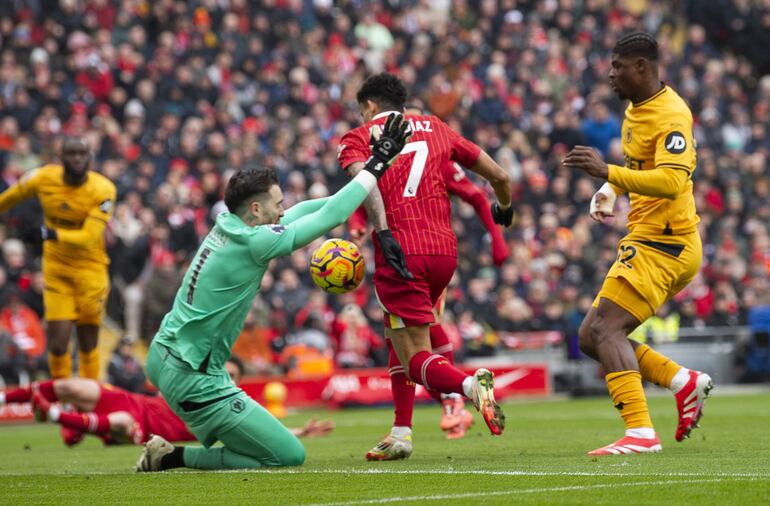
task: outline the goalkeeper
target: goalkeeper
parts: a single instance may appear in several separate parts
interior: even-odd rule
[[[409,139],[408,124],[400,114],[391,114],[381,134],[371,138],[372,155],[360,174],[333,196],[300,203],[283,213],[282,196],[274,170],[248,169],[235,174],[225,190],[225,202],[229,211],[219,215],[214,226],[200,246],[178,290],[172,309],[165,317],[151,345],[147,360],[148,377],[158,388],[174,412],[180,417],[203,446],[174,446],[158,435],[148,441],[136,467],[139,472],[158,471],[179,467],[202,469],[236,469],[302,465],[306,452],[298,439],[271,414],[232,383],[224,367],[271,259],[289,255],[345,221],[363,201]],[[216,441],[221,441],[224,446],[211,448]]]

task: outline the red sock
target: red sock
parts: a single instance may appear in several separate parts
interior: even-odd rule
[[[5,402],[10,404],[11,403],[17,403],[30,402],[32,395],[32,389],[28,386],[9,390],[5,392]]]
[[[388,366],[391,383],[392,394],[394,405],[395,416],[393,426],[411,427],[414,407],[415,391],[415,383],[409,380],[404,371],[403,367],[400,363],[391,343],[387,339],[387,343],[389,350],[389,355]]]
[[[432,353],[441,355],[447,359],[452,364],[454,364],[454,357],[452,344],[450,342],[449,338],[444,329],[441,325],[434,325],[430,327],[430,338]]]
[[[94,413],[62,412],[59,416],[58,423],[65,427],[80,431],[96,434],[103,434],[109,431],[110,425],[107,415]]]
[[[50,380],[47,380],[36,383],[36,387],[44,397],[44,398],[50,402],[55,402],[59,400],[54,390],[54,379]]]
[[[444,393],[464,393],[462,385],[467,375],[457,369],[444,357],[440,355],[434,355],[427,351],[420,351],[413,356],[409,363],[410,373],[410,377],[414,379],[427,388],[435,390]]]
[[[438,324],[430,327],[430,339],[432,352],[446,358],[450,364],[454,364],[454,359],[453,348],[447,335],[442,325]],[[435,401],[442,403],[441,392],[429,389],[428,392]]]

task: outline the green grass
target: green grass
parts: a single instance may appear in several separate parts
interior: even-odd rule
[[[310,415],[329,416],[338,424],[335,432],[327,438],[306,440],[308,459],[301,468],[243,472],[195,472],[186,470],[146,475],[135,474],[131,469],[140,451],[138,447],[104,447],[93,437],[73,450],[62,446],[55,426],[35,425],[0,427],[0,504],[218,504],[223,503],[288,505],[313,503],[362,504],[394,503],[403,504],[656,504],[741,505],[770,504],[770,395],[719,396],[719,391],[707,402],[706,415],[690,441],[674,443],[675,411],[672,397],[652,397],[649,404],[665,449],[662,454],[597,458],[586,457],[586,451],[610,442],[622,434],[622,425],[608,398],[519,402],[506,405],[508,424],[504,437],[492,438],[480,419],[464,440],[445,441],[437,426],[439,412],[436,406],[420,407],[415,414],[415,452],[409,461],[366,463],[362,456],[388,429],[392,415],[387,408],[301,413],[287,418],[287,425],[298,425]]]

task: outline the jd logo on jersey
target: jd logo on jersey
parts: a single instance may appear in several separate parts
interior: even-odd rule
[[[243,411],[245,407],[245,403],[242,399],[238,398],[231,400],[231,410],[235,413],[239,413]]]
[[[679,132],[674,131],[674,132],[669,133],[665,140],[664,147],[665,145],[666,150],[673,154],[680,154],[684,152],[686,148],[686,144],[685,137]]]

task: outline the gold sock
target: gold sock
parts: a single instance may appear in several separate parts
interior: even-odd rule
[[[81,377],[97,380],[99,379],[100,368],[100,364],[98,348],[95,348],[88,352],[78,351],[79,359],[79,369]]]
[[[665,388],[669,388],[673,378],[682,367],[673,360],[659,353],[650,347],[644,344],[636,348],[635,352],[639,365],[642,378]]]
[[[618,409],[624,421],[626,429],[639,428],[653,428],[645,395],[643,390],[641,374],[636,371],[628,370],[606,374],[605,379],[616,410]]]
[[[50,352],[48,354],[48,360],[50,375],[54,379],[70,378],[72,371],[72,359],[69,350],[62,355],[56,355]]]

